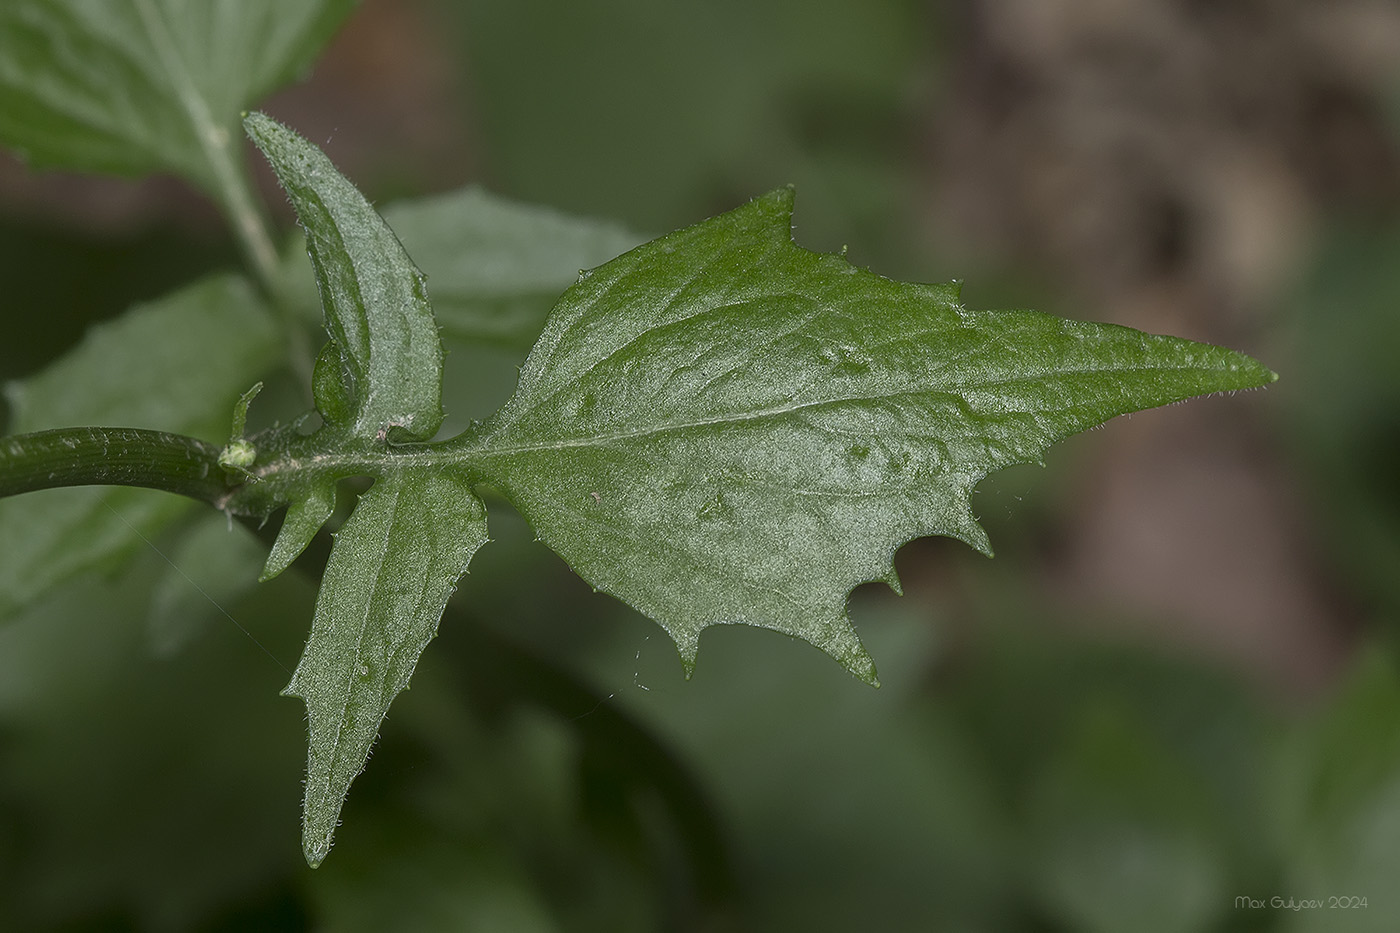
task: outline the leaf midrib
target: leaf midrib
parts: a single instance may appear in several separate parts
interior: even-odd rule
[[[649,426],[633,430],[564,438],[538,443],[491,445],[491,432],[484,433],[481,440],[465,452],[491,458],[516,454],[606,445],[614,441],[622,441],[713,426],[763,420],[830,405],[879,401],[911,396],[946,395],[966,401],[963,395],[968,392],[1041,381],[1044,377],[1037,376],[960,384],[944,389],[913,389],[882,393],[839,396],[765,409],[726,414],[684,422]],[[1220,368],[1193,366],[1133,366],[1055,370],[1055,378],[1084,375],[1116,375],[1157,371],[1218,373]],[[1026,414],[1050,409],[1019,409]],[[513,425],[505,425],[501,432]],[[538,409],[528,409],[527,414]]]
[[[945,395],[966,403],[962,393],[1036,382],[1044,376],[965,383],[942,389],[913,389],[886,393],[840,396],[758,410],[750,410],[631,430],[561,438],[530,443],[498,444],[492,441],[517,424],[495,424],[492,418],[478,429],[441,442],[389,445],[379,456],[363,450],[325,453],[274,460],[253,471],[259,479],[271,479],[284,474],[312,473],[342,477],[365,474],[385,479],[403,469],[464,467],[476,463],[534,453],[605,446],[618,442],[699,429],[781,417],[805,410],[834,405],[868,402],[915,396]],[[1220,367],[1164,365],[1084,368],[1056,371],[1055,377],[1162,372],[1220,374]],[[1023,415],[1083,406],[1061,406],[1057,409],[1031,407],[1016,410]]]
[[[390,539],[396,526],[402,488],[396,484],[393,489],[383,491],[393,496],[389,517],[383,528],[380,546],[374,549],[376,557],[372,577],[374,585],[370,599],[366,600],[363,613],[356,618],[355,665],[362,666],[366,640],[371,627],[370,623],[375,605],[374,596],[382,589],[383,571],[390,548]],[[356,689],[354,674],[346,679],[344,697],[338,704],[338,716],[335,751],[328,774],[333,779],[338,766],[344,755],[347,714],[355,697]],[[364,573],[364,578],[370,578],[370,573]]]

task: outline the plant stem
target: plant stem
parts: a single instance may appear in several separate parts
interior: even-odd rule
[[[271,296],[277,293],[277,255],[265,218],[253,193],[241,148],[242,136],[234,136],[214,119],[205,100],[199,92],[183,60],[163,14],[151,0],[137,0],[137,8],[157,57],[178,96],[198,142],[206,157],[214,184],[214,194],[227,216],[240,246],[258,281]]]
[[[278,259],[265,217],[253,193],[245,163],[240,154],[225,148],[209,152],[220,184],[219,198],[246,258],[263,288],[277,300],[280,309],[281,298],[277,278]]]
[[[194,498],[218,506],[233,486],[218,463],[220,448],[195,438],[145,429],[80,427],[64,428],[0,438],[0,497],[46,488],[87,485],[121,485],[154,488]]]

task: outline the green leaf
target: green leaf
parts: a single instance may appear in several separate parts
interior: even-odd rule
[[[288,567],[306,548],[323,525],[330,519],[335,507],[335,484],[330,481],[316,483],[292,501],[288,508],[277,538],[268,556],[259,579],[264,582],[275,577]]]
[[[845,615],[846,594],[859,582],[880,578],[897,586],[891,562],[896,547],[918,534],[950,534],[990,551],[968,503],[973,485],[992,469],[1038,458],[1047,444],[1119,413],[1207,392],[1261,385],[1273,375],[1254,361],[1228,350],[1025,312],[968,312],[957,303],[957,286],[901,285],[796,247],[790,236],[791,191],[779,191],[721,217],[647,244],[585,275],[559,301],[522,372],[518,390],[497,415],[448,442],[404,443],[389,428],[412,426],[426,440],[440,423],[441,352],[419,273],[384,222],[314,146],[259,114],[245,126],[272,162],[301,216],[332,339],[317,361],[313,393],[327,424],[307,438],[287,430],[261,435],[250,477],[226,506],[251,515],[290,502],[288,518],[265,573],[273,574],[300,552],[328,515],[337,479],[364,474],[376,479],[336,538],[307,648],[287,693],[305,699],[311,720],[303,849],[314,866],[325,857],[348,786],[362,768],[384,715],[433,633],[452,586],[486,537],[485,512],[470,484],[483,481],[503,490],[548,543],[589,580],[654,617],[673,635],[689,670],[706,625],[741,621],[804,637],[873,683],[874,668]]]
[[[585,579],[657,620],[675,638],[687,670],[693,669],[701,630],[712,624],[749,623],[804,638],[873,683],[875,669],[845,613],[847,594],[859,583],[879,579],[898,587],[891,559],[899,545],[917,536],[948,534],[990,554],[990,545],[969,504],[971,489],[989,472],[1015,463],[1038,462],[1049,444],[1120,414],[1206,393],[1260,386],[1276,378],[1256,361],[1229,350],[1110,325],[1070,322],[1030,311],[973,312],[958,304],[956,286],[901,284],[794,246],[790,231],[792,192],[779,190],[726,214],[643,246],[593,271],[563,295],[524,367],[516,394],[478,434],[460,442],[483,479],[500,487],[541,537]]]
[[[247,593],[255,584],[262,559],[263,544],[242,526],[213,511],[206,511],[194,526],[169,551],[169,562],[153,590],[147,624],[147,631],[152,651],[159,657],[172,657],[216,624],[228,625],[223,609]]]
[[[268,92],[300,75],[355,5],[354,0],[8,0],[0,9],[0,139],[37,166],[134,174],[165,170],[180,173],[216,195],[224,183],[219,176],[241,161],[237,120],[241,111]]]
[[[264,385],[260,380],[242,394],[235,403],[232,417],[229,437],[231,441],[242,439],[246,431],[247,413],[252,402],[263,389]]]
[[[444,331],[456,337],[529,348],[537,337],[551,308],[563,290],[576,281],[580,271],[599,265],[638,245],[644,239],[614,222],[571,216],[551,209],[507,201],[473,186],[447,194],[387,206],[383,215],[429,278],[435,314]]]
[[[467,341],[528,350],[540,333],[549,312],[563,290],[576,281],[580,272],[612,259],[646,239],[614,222],[565,214],[549,208],[512,201],[471,186],[447,193],[388,204],[381,213],[429,281],[434,313],[445,336]],[[303,242],[288,243],[280,276],[283,291],[303,306],[317,303]]]
[[[326,325],[336,350],[322,355],[316,370],[325,374],[338,351],[344,398],[329,402],[335,391],[324,386],[326,376],[317,375],[318,401],[331,418],[345,400],[355,413],[348,428],[355,437],[384,441],[392,429],[396,437],[421,440],[430,439],[441,423],[442,348],[421,275],[392,231],[351,183],[341,176],[319,148],[264,115],[253,114],[244,119],[245,130],[271,162],[307,233],[307,245],[320,290]]]
[[[333,511],[336,478],[367,470],[377,478],[336,536],[320,591],[310,639],[286,693],[307,702],[310,734],[303,825],[303,851],[313,868],[326,856],[349,784],[363,767],[391,701],[407,684],[418,658],[434,634],[452,588],[486,537],[485,509],[464,479],[433,468],[413,467],[394,457],[399,441],[430,439],[441,424],[442,348],[421,275],[383,219],[315,146],[261,113],[245,118],[245,129],[272,164],[303,225],[331,339],[318,358],[313,377],[315,401],[327,423],[316,435],[289,441],[325,461],[348,455],[343,473],[292,470],[289,478],[265,471],[253,485],[279,487],[290,508],[262,576],[280,573],[306,546]]]
[[[248,409],[252,402],[265,386],[260,380],[247,390],[237,401],[234,406],[228,443],[221,449],[218,459],[219,466],[232,475],[248,477],[248,469],[255,462],[257,454],[256,446],[244,436]]]
[[[315,361],[312,380],[313,398],[317,410],[327,423],[340,424],[351,422],[354,414],[354,407],[347,393],[343,356],[337,344],[332,340],[324,344]]]
[[[78,346],[38,374],[4,387],[13,415],[11,426],[15,434],[49,428],[94,424],[113,424],[219,437],[227,430],[229,409],[242,390],[279,361],[283,351],[275,324],[248,282],[235,276],[209,278],[147,305],[136,306],[114,321],[93,327]],[[132,531],[149,536],[184,512],[189,503],[176,497],[127,488],[50,490],[0,501],[0,618],[79,572],[108,564],[142,544]]]
[[[303,698],[308,706],[310,739],[303,823],[303,845],[307,861],[314,867],[325,859],[348,786],[363,767],[389,705],[396,694],[407,687],[416,661],[434,634],[454,585],[486,538],[485,509],[466,483],[435,470],[403,471],[378,481],[360,500],[347,523],[338,531],[321,587],[310,638],[286,694]]]

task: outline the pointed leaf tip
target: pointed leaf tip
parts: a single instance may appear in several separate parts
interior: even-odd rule
[[[260,582],[265,582],[279,575],[301,555],[334,512],[336,498],[334,480],[315,484],[307,489],[289,505],[281,527],[259,578]]]
[[[851,674],[864,683],[874,688],[880,688],[880,683],[873,658],[862,648],[859,655],[842,660],[843,665]]]
[[[441,390],[443,353],[438,328],[428,301],[424,278],[386,223],[354,186],[342,176],[319,148],[262,113],[252,113],[242,121],[247,134],[266,156],[293,205],[306,232],[306,243],[316,277],[331,343],[316,363],[317,406],[332,420],[347,420],[355,437],[382,441],[391,434],[413,440],[428,440],[442,423]]]
[[[596,269],[561,297],[523,369],[515,396],[470,442],[484,480],[505,492],[541,538],[591,584],[656,619],[676,640],[686,672],[693,670],[699,634],[706,626],[741,621],[798,636],[825,650],[865,682],[876,683],[875,669],[846,616],[847,595],[859,583],[888,577],[894,550],[913,537],[949,534],[990,555],[990,542],[969,507],[970,491],[986,474],[1013,464],[1039,462],[1048,445],[1120,414],[1213,392],[1264,384],[1273,376],[1257,362],[1222,348],[1032,312],[968,311],[958,301],[958,285],[901,284],[796,246],[791,239],[792,189],[782,187],[725,214],[643,245]],[[605,508],[579,508],[581,491],[592,491]]]
[[[364,767],[392,699],[407,686],[416,663],[436,631],[448,598],[475,551],[486,540],[486,512],[468,485],[440,470],[404,470],[377,481],[364,495],[336,537],[319,593],[310,639],[285,693],[305,700],[309,723],[308,767],[303,814],[303,846],[309,864],[319,864],[329,850],[349,786]]]

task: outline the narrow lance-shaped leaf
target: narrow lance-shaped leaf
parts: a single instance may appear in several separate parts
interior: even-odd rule
[[[385,439],[391,431],[399,439],[428,440],[441,424],[442,349],[422,275],[384,221],[316,146],[262,114],[251,114],[243,121],[247,132],[269,160],[301,219],[324,310],[326,327],[340,356],[344,394],[354,415],[348,428],[353,437]]]
[[[316,404],[332,431],[347,439],[383,445],[389,437],[426,440],[441,425],[442,348],[421,274],[385,222],[317,147],[264,115],[252,114],[245,119],[246,131],[267,157],[301,218],[331,340],[316,362],[314,384]],[[301,553],[334,510],[334,479],[319,477],[291,492],[291,504],[261,578],[275,577]]]
[[[360,500],[350,518],[337,534],[319,593],[311,636],[286,693],[306,700],[310,735],[303,822],[303,846],[307,861],[315,868],[327,854],[345,795],[354,777],[362,770],[391,701],[408,683],[419,656],[435,633],[448,598],[475,551],[486,541],[485,509],[466,484],[439,471],[406,471],[378,481]]]
[[[1264,385],[1276,377],[1256,361],[1229,350],[1110,325],[1069,321],[1033,312],[974,312],[960,306],[956,286],[900,284],[794,245],[790,231],[792,192],[781,189],[727,214],[644,245],[594,271],[563,295],[525,365],[515,397],[477,434],[460,442],[483,479],[499,486],[542,538],[587,580],[656,619],[677,640],[687,671],[694,665],[701,630],[712,624],[747,622],[806,639],[873,683],[875,671],[846,614],[846,598],[854,585],[876,579],[898,586],[891,560],[898,546],[919,535],[950,535],[990,554],[990,544],[969,506],[970,491],[989,471],[1039,459],[1047,445],[1119,414],[1206,393]]]
[[[379,215],[316,147],[263,115],[246,117],[245,129],[270,160],[304,227],[331,340],[316,363],[312,391],[326,424],[309,439],[292,441],[314,454],[339,453],[360,464],[373,464],[376,481],[338,532],[320,589],[310,639],[286,693],[306,701],[310,734],[302,835],[306,859],[315,867],[326,856],[349,784],[363,767],[392,699],[408,685],[415,663],[434,634],[452,589],[486,535],[485,509],[464,479],[439,469],[395,460],[394,441],[430,439],[441,423],[442,350],[421,275]],[[335,473],[291,471],[288,513],[262,577],[274,576],[300,553],[333,511]]]
[[[335,486],[333,478],[314,482],[298,492],[297,496],[288,507],[282,525],[259,578],[263,582],[274,578],[289,566],[309,545],[335,511]]]
[[[561,292],[577,279],[579,272],[612,259],[647,239],[613,221],[566,214],[546,207],[508,200],[473,185],[453,191],[389,204],[382,209],[383,216],[430,282],[434,315],[445,337],[529,350]],[[279,275],[279,293],[290,297],[300,314],[319,305],[303,242],[298,238],[288,243]]]

